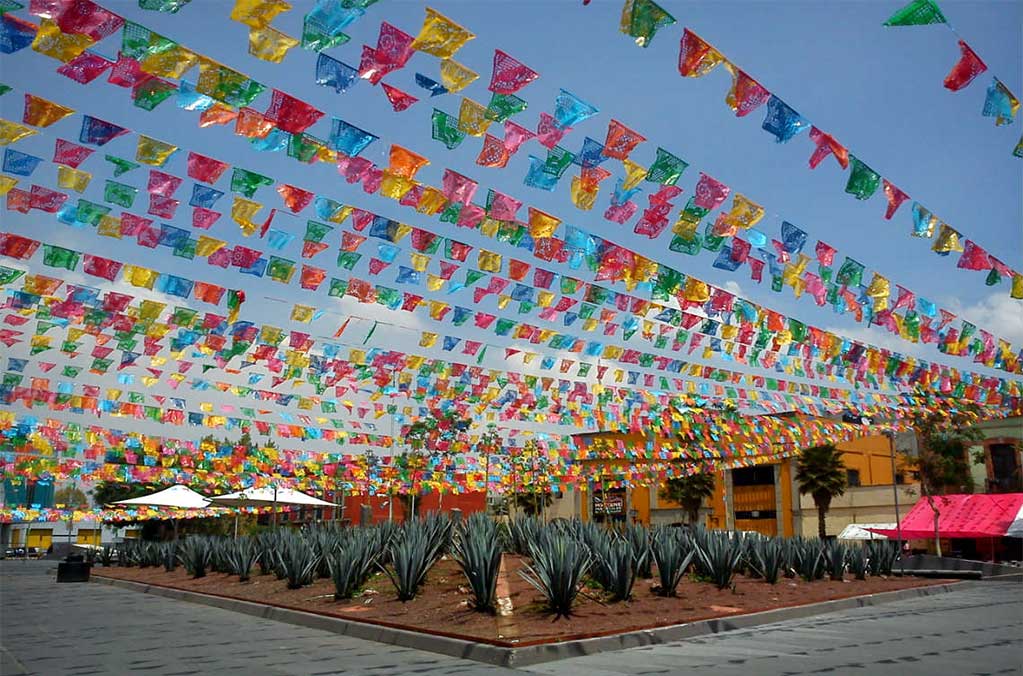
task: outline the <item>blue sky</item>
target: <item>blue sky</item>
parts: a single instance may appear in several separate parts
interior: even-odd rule
[[[1010,155],[1020,133],[1020,122],[1001,128],[979,114],[992,73],[1020,94],[1023,4],[1008,2],[945,2],[944,13],[990,67],[969,88],[953,94],[941,82],[960,54],[953,35],[944,27],[885,28],[880,25],[902,2],[817,3],[663,2],[679,23],[662,30],[646,50],[618,31],[621,3],[596,0],[589,7],[577,2],[432,2],[428,5],[477,33],[455,58],[482,75],[464,94],[485,104],[493,49],[501,48],[542,74],[520,93],[530,107],[514,119],[533,129],[540,112],[550,112],[560,87],[599,107],[601,113],[572,130],[562,145],[575,151],[587,135],[603,141],[609,119],[617,119],[648,137],[631,158],[648,165],[658,144],[690,162],[677,204],[683,206],[702,170],[763,205],[769,214],[758,227],[774,237],[784,218],[882,274],[991,331],[1023,346],[1023,314],[1004,283],[993,290],[983,286],[983,273],[964,271],[930,251],[930,241],[912,238],[908,202],[891,222],[885,221],[882,195],[862,203],[843,193],[847,174],[830,158],[812,172],[806,165],[813,148],[805,134],[782,146],[760,128],[762,111],[736,119],[723,101],[731,80],[722,68],[701,79],[682,79],[676,68],[682,27],[689,27],[785,101],[943,219],[1016,269],[1023,269],[1023,161]],[[567,174],[556,192],[548,193],[522,186],[530,154],[543,154],[535,142],[526,145],[502,171],[474,165],[482,140],[470,137],[453,152],[430,138],[430,109],[435,106],[457,116],[459,98],[453,94],[430,99],[414,83],[415,72],[437,78],[437,58],[422,53],[383,80],[422,99],[409,110],[394,114],[380,90],[363,81],[342,96],[314,83],[315,54],[294,48],[280,65],[262,62],[246,53],[248,27],[229,21],[231,2],[193,2],[174,16],[143,11],[133,2],[106,3],[109,8],[190,48],[315,105],[328,115],[309,131],[325,139],[334,116],[381,136],[364,154],[383,165],[392,141],[431,158],[418,178],[437,186],[446,166],[546,211],[573,224],[801,320],[863,340],[967,368],[966,359],[945,360],[931,347],[915,347],[801,299],[750,282],[747,267],[731,274],[711,268],[713,253],[692,257],[667,251],[668,233],[653,242],[603,218],[614,180],[605,181],[595,210],[582,213],[570,203]],[[1,117],[19,120],[25,90],[168,142],[469,243],[511,254],[476,232],[450,228],[346,184],[326,165],[305,166],[277,154],[259,153],[224,128],[197,129],[195,115],[165,103],[149,114],[131,106],[128,91],[99,80],[84,87],[53,72],[58,63],[28,49],[0,60],[0,80],[18,89],[0,99]],[[238,273],[170,257],[165,249],[148,250],[59,225],[49,215],[4,212],[4,229],[196,279],[238,287]],[[242,318],[279,324],[289,305],[263,302],[265,297],[318,304],[334,313],[313,326],[314,335],[330,335],[342,315],[354,313],[448,334],[456,332],[410,316],[328,299],[324,290],[302,296],[271,282],[243,276],[250,299]],[[362,44],[375,44],[381,19],[416,35],[423,20],[425,2],[380,2],[346,30],[352,41],[326,53],[357,67]],[[134,137],[112,141],[81,166],[97,176],[84,197],[102,202],[102,180],[110,175],[103,153],[132,157]],[[55,136],[76,140],[80,118],[76,115],[15,147],[50,160]],[[274,19],[274,27],[299,37],[303,15],[313,3],[294,2],[294,9]],[[274,223],[298,235],[283,255],[297,260],[307,212]],[[373,340],[423,353],[409,333],[383,329]],[[264,249],[246,240],[226,215],[208,235]],[[55,167],[42,165],[31,182],[55,186]],[[115,57],[119,34],[99,44],[96,51]],[[185,177],[184,151],[164,169]],[[279,207],[277,196],[265,187],[255,199]],[[183,204],[173,224],[188,228],[189,209]],[[141,169],[123,178],[145,190]],[[116,421],[122,428],[154,431],[133,421]],[[194,437],[194,431],[173,427],[163,433]],[[349,329],[358,343],[370,323]],[[329,269],[331,253],[309,262]],[[264,110],[270,97],[263,95],[252,107]],[[395,273],[384,272],[377,281],[388,285]],[[471,305],[471,293],[450,298]],[[190,181],[177,194],[187,202]],[[189,394],[189,402],[216,398]],[[649,191],[636,198],[642,210]],[[229,194],[217,207],[228,209]]]

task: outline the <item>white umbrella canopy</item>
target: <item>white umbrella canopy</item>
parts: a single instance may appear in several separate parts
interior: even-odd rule
[[[210,500],[184,485],[176,485],[146,496],[118,501],[111,504],[120,505],[133,505],[176,508],[185,509],[198,509],[210,506]]]
[[[1022,506],[1006,532],[1006,537],[1023,538],[1023,506]]]
[[[837,539],[844,540],[880,540],[889,539],[885,536],[868,530],[873,528],[882,529],[893,530],[897,528],[897,524],[893,523],[884,523],[882,524],[853,524],[847,525],[837,537]]]
[[[269,505],[273,504],[320,507],[331,507],[335,504],[317,498],[293,489],[271,487],[249,489],[210,498],[215,502],[224,505],[232,506]]]

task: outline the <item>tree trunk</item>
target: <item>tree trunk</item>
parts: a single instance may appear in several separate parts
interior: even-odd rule
[[[818,517],[818,525],[819,537],[822,541],[826,539],[826,516],[827,508],[820,504],[817,505]]]
[[[934,538],[936,551],[936,555],[939,557],[943,556],[942,552],[940,538],[940,527],[939,523],[940,517],[940,511],[937,507],[933,496],[928,494],[926,497],[929,505],[933,513],[934,533]]]

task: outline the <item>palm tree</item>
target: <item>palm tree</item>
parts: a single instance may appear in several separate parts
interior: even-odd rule
[[[699,511],[705,499],[713,495],[715,487],[715,474],[709,470],[695,473],[691,475],[670,479],[665,484],[660,493],[660,497],[680,504],[687,515],[689,523],[695,526],[699,517]]]
[[[826,444],[803,449],[797,460],[796,480],[801,495],[811,494],[818,511],[819,538],[826,539],[826,514],[833,498],[843,495],[847,484],[846,469],[840,453],[834,445]]]

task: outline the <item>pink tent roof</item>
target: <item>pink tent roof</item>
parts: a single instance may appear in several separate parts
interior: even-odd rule
[[[1023,493],[1002,494],[957,494],[934,497],[939,513],[939,536],[947,538],[984,538],[1004,536],[1023,505]],[[933,512],[926,498],[921,498],[901,522],[903,539],[925,539],[934,537]],[[893,538],[898,536],[898,530],[870,528],[871,531]]]

